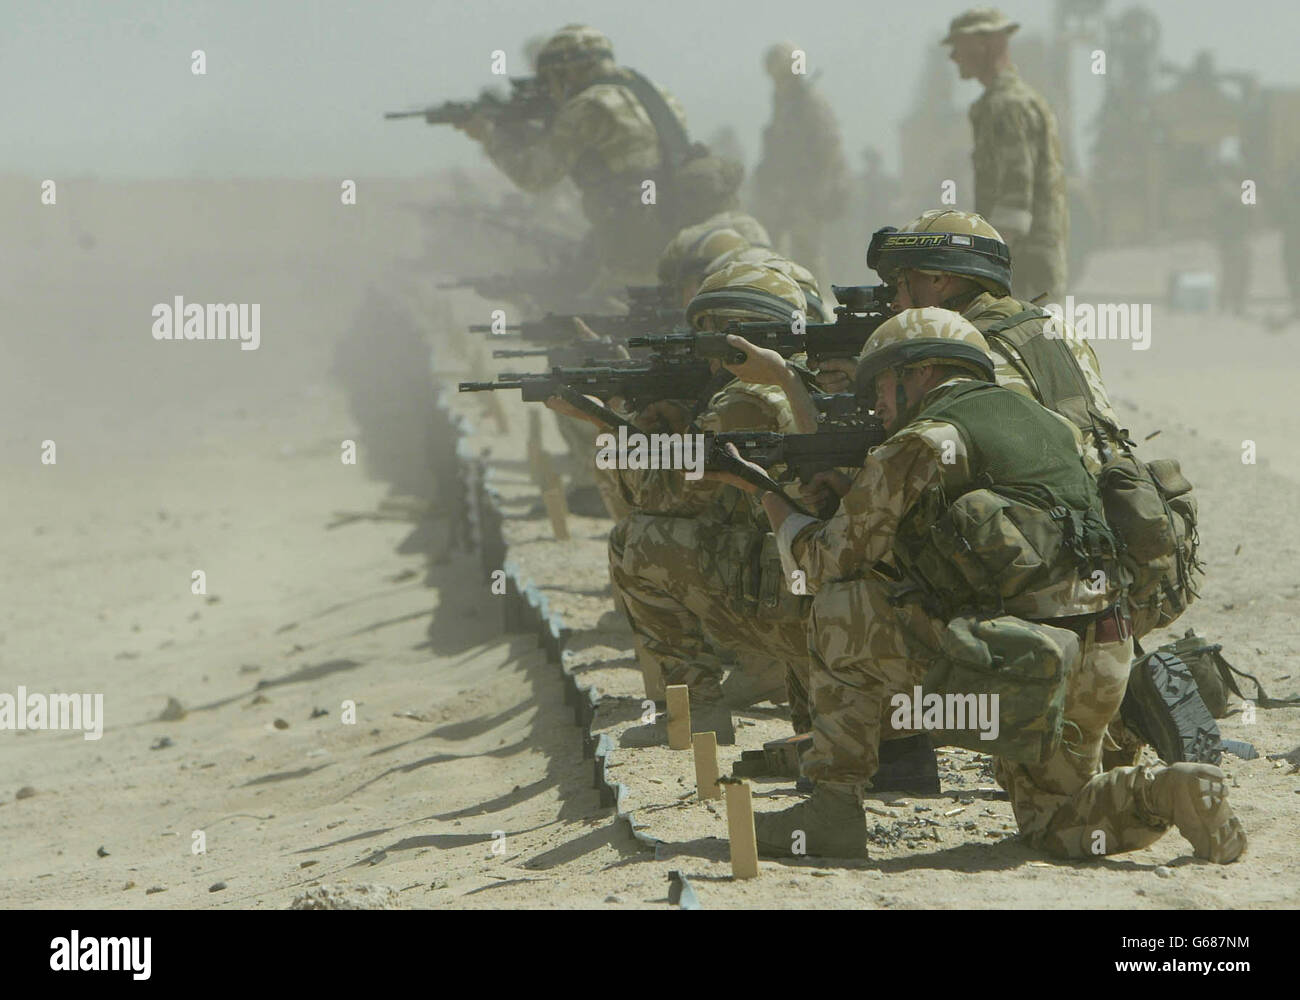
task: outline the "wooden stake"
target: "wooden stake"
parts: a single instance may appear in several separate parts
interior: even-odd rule
[[[634,643],[644,682],[646,698],[657,703],[666,701],[666,688],[660,664],[648,654],[644,650],[640,636],[634,636]]]
[[[527,459],[531,478],[539,488],[544,489],[548,486],[543,479],[543,457],[544,453],[541,441],[541,431],[540,416],[536,408],[532,407],[528,411],[528,432],[526,446]]]
[[[688,685],[669,685],[666,689],[668,716],[667,726],[669,748],[676,750],[688,749],[691,745],[691,727]]]
[[[542,490],[541,495],[552,526],[555,539],[561,541],[568,540],[570,536],[567,529],[567,504],[563,489],[557,485],[556,487]]]
[[[491,416],[495,419],[499,434],[504,435],[509,433],[509,425],[506,414],[499,396],[496,392],[488,392],[489,402],[488,409]]]
[[[717,759],[717,745],[716,734],[711,732],[693,734],[692,740],[697,784],[697,795],[701,800],[721,798],[721,790],[718,783],[719,771]]]
[[[756,837],[753,815],[751,791],[748,782],[727,782],[725,793],[732,869],[734,879],[755,878],[759,873]]]

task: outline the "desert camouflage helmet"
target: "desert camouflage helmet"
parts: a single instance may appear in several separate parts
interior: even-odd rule
[[[1017,30],[1020,26],[1018,22],[1013,22],[999,10],[993,7],[975,7],[955,16],[950,23],[948,34],[939,44],[953,44],[958,36],[977,34],[1005,33],[1009,35]]]
[[[771,267],[749,262],[734,262],[709,275],[702,284],[699,291],[686,307],[686,320],[698,331],[706,319],[711,319],[715,329],[720,329],[728,323],[772,320],[791,321],[795,312],[806,316],[808,302],[794,278]]]
[[[980,215],[953,210],[930,210],[910,222],[900,231],[887,226],[873,234],[867,253],[867,264],[887,282],[894,283],[899,269],[912,269],[930,273],[959,274],[970,278],[995,295],[1004,296],[1010,294],[1012,271],[1010,253],[999,232]]]
[[[715,269],[709,266],[724,255],[751,245],[736,229],[724,225],[715,227],[692,227],[679,233],[661,255],[658,266],[658,275],[661,284],[679,287],[688,280],[697,281]]]
[[[536,58],[536,71],[540,74],[566,71],[573,68],[589,66],[613,57],[612,43],[603,33],[587,25],[571,24],[565,26],[548,39],[538,52]]]
[[[872,334],[859,358],[855,381],[859,397],[874,397],[874,380],[882,371],[929,362],[955,366],[969,371],[972,376],[991,382],[995,382],[994,365],[986,340],[972,324],[958,313],[936,306],[905,310],[889,318]]]

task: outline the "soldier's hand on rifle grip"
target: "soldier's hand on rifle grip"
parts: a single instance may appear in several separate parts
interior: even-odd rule
[[[745,492],[755,495],[763,493],[764,488],[733,472],[715,471],[707,471],[702,474],[702,480],[722,483],[734,486]],[[760,466],[743,458],[733,443],[727,443],[726,452],[741,465],[746,466],[759,475],[765,477],[769,474]]]
[[[757,347],[738,335],[732,334],[727,336],[727,343],[747,353],[748,359],[738,364],[723,364],[723,367],[742,380],[756,384],[785,385],[790,375],[785,359],[777,352],[769,349]]]
[[[850,359],[825,359],[819,366],[815,374],[816,381],[820,389],[824,392],[834,394],[852,391],[854,376],[856,372],[857,361]]]
[[[816,473],[809,482],[801,485],[800,494],[806,505],[819,509],[833,500],[838,501],[850,490],[851,482],[846,475],[833,469]]]

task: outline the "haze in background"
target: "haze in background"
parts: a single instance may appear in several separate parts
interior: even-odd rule
[[[888,169],[896,169],[897,121],[910,105],[926,54],[966,2],[873,3],[819,0],[793,5],[786,0],[630,3],[584,0],[560,4],[487,0],[467,4],[436,0],[318,0],[309,4],[287,0],[83,0],[54,3],[10,0],[0,41],[0,91],[5,94],[0,172],[50,177],[284,177],[409,176],[485,162],[475,145],[449,128],[429,128],[421,122],[383,122],[381,112],[472,95],[497,79],[488,72],[491,51],[505,50],[511,74],[526,74],[522,43],[572,20],[592,23],[611,36],[619,62],[638,68],[682,99],[697,139],[727,124],[736,129],[752,167],[769,107],[770,86],[760,67],[761,52],[783,38],[803,46],[840,120],[851,160],[869,143],[881,149]],[[1252,70],[1264,84],[1300,83],[1293,47],[1300,14],[1291,2],[1254,3],[1230,9],[1210,0],[1154,0],[1148,4],[1162,23],[1162,57],[1183,65],[1199,50],[1213,45],[1218,68]],[[1048,3],[1007,1],[1000,5],[1029,32],[1045,30],[1054,8]],[[1077,88],[1079,129],[1097,107],[1084,88]],[[958,83],[955,97],[962,106],[980,94],[977,82]],[[191,51],[206,52],[207,75],[190,74]],[[1081,48],[1071,77],[1083,82],[1087,55]],[[1111,2],[1105,9],[1112,18],[1129,5]]]

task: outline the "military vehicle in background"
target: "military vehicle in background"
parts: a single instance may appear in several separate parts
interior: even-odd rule
[[[1018,34],[1011,56],[1023,78],[1043,95],[1057,115],[1070,200],[1071,228],[1068,265],[1072,276],[1081,275],[1087,254],[1094,249],[1218,236],[1224,224],[1223,201],[1231,188],[1253,179],[1261,203],[1273,192],[1279,205],[1290,179],[1300,175],[1300,88],[1261,86],[1254,74],[1220,71],[1208,50],[1197,55],[1188,67],[1178,67],[1160,58],[1160,22],[1148,8],[1136,4],[1111,15],[1106,0],[1057,0],[1048,34]],[[971,138],[966,109],[953,99],[956,76],[943,51],[936,46],[927,56],[913,108],[900,124],[901,206],[932,206],[943,179],[958,182],[958,206],[969,205]],[[1079,138],[1075,85],[1089,73],[1096,51],[1105,53],[1105,73],[1096,75],[1103,89],[1100,107]],[[1260,216],[1276,225],[1275,213]]]

